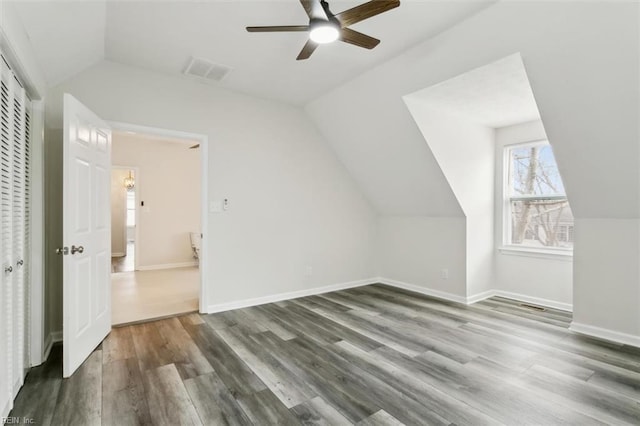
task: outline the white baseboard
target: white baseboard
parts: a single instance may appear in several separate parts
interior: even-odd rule
[[[526,295],[499,290],[494,290],[494,295],[497,296],[516,300],[524,302],[533,304],[565,311],[569,312],[573,312],[573,305],[569,303],[560,302]]]
[[[378,277],[375,282],[392,286],[422,294],[433,297],[455,302],[465,304],[467,304],[467,300],[465,296],[460,296],[455,294],[432,289],[412,284],[390,279],[381,277]]]
[[[470,296],[466,297],[466,304],[469,305],[487,299],[496,295],[496,291],[494,290],[490,290],[483,292]]]
[[[315,295],[373,284],[379,282],[375,278],[366,279],[330,285],[297,291],[289,292],[249,299],[226,303],[210,305],[207,308],[207,313],[215,313],[265,304],[288,300]]]
[[[569,329],[574,332],[614,342],[633,346],[640,347],[640,336],[628,334],[580,323],[573,321],[570,326]]]
[[[122,252],[112,252],[111,255],[112,259],[114,257],[125,257],[126,255],[126,253]]]
[[[54,344],[63,340],[63,335],[61,330],[56,332],[52,332],[48,334],[45,340],[43,358],[43,364],[47,360],[53,345]]]
[[[190,262],[186,262],[166,264],[140,266],[138,266],[138,270],[144,271],[148,270],[152,270],[171,269],[176,268],[191,267],[198,266],[198,261],[192,261]]]

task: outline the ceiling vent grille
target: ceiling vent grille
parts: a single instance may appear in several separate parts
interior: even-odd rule
[[[185,75],[198,78],[199,79],[219,82],[233,69],[223,65],[216,64],[208,60],[194,57],[189,62],[184,71]]]

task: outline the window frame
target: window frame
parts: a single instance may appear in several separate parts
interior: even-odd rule
[[[534,195],[512,196],[511,195],[513,177],[511,163],[513,149],[551,145],[547,139],[540,139],[532,141],[508,144],[502,147],[503,168],[502,185],[502,243],[498,250],[504,254],[508,254],[529,256],[547,258],[559,258],[557,257],[570,258],[573,256],[573,247],[538,247],[523,245],[519,245],[511,243],[512,239],[512,207],[512,201],[540,200],[565,200],[569,201],[565,191],[564,195],[559,194],[538,196]],[[575,225],[571,233],[575,235]],[[567,235],[571,231],[567,227]]]

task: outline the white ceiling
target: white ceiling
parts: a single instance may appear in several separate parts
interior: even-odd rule
[[[466,118],[472,122],[494,128],[498,128],[540,119],[538,108],[520,54],[515,54],[501,60],[473,70],[407,96],[409,98],[420,101],[429,105]]]
[[[254,95],[297,104],[303,104],[430,37],[456,24],[494,2],[487,0],[438,1],[426,0],[403,0],[400,7],[357,24],[352,28],[380,39],[380,46],[370,51],[342,43],[320,46],[308,61],[294,60],[307,39],[305,33],[247,33],[244,27],[252,25],[285,25],[306,24],[308,19],[298,0],[212,0],[196,2],[187,0],[145,2],[125,0],[113,1],[96,0],[74,1],[49,0],[14,2],[50,85],[56,85],[95,63],[104,59],[167,74],[180,75],[192,55],[234,68],[222,82],[213,84]],[[348,9],[365,1],[334,0],[329,2],[334,13]]]

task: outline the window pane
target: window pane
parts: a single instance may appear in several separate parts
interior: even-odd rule
[[[548,247],[573,248],[573,235],[574,219],[569,204],[567,200],[539,200],[516,201],[511,201],[511,244],[541,248]]]
[[[547,144],[512,148],[510,158],[511,183],[510,188],[511,191],[510,196],[534,195],[565,195],[565,190],[556,163],[551,146]]]
[[[127,216],[126,225],[127,227],[131,227],[135,226],[135,210],[127,210]]]
[[[126,206],[128,210],[136,209],[135,208],[135,192],[127,192],[127,197],[126,202],[127,206]]]

